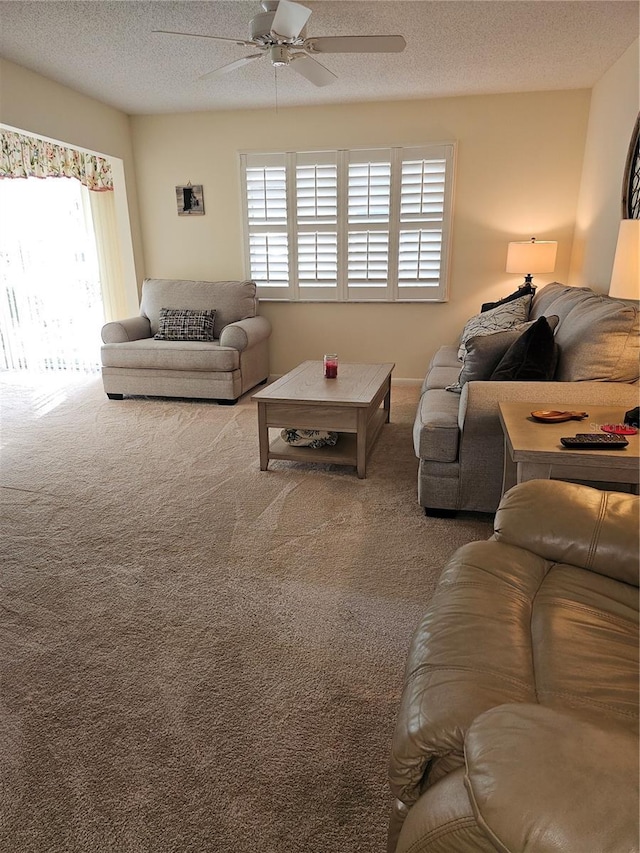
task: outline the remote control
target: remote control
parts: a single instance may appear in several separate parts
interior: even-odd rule
[[[563,446],[574,449],[610,449],[612,450],[625,448],[628,444],[627,439],[620,435],[604,433],[595,433],[591,434],[577,434],[573,437],[564,437],[560,439]]]

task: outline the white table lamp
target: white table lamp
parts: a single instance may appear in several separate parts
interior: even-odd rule
[[[623,219],[620,224],[618,237],[609,291],[609,296],[620,299],[640,300],[640,219]]]
[[[518,273],[526,275],[522,286],[532,283],[533,274],[553,272],[556,260],[557,246],[557,241],[537,241],[533,236],[530,241],[523,241],[509,242],[508,247],[506,269],[507,273]]]

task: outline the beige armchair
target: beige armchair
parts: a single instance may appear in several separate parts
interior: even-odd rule
[[[139,395],[213,399],[220,403],[233,405],[249,389],[267,380],[269,372],[268,342],[271,332],[270,322],[257,314],[258,304],[255,283],[250,281],[199,281],[147,279],[143,283],[140,316],[108,323],[102,329],[101,363],[104,389],[110,399],[122,399],[126,395]],[[208,340],[190,339],[188,334],[181,340],[158,339],[162,309],[188,309],[192,311],[214,311],[213,330]]]

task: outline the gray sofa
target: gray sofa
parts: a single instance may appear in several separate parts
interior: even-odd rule
[[[621,414],[638,405],[639,351],[639,305],[597,294],[587,288],[574,288],[553,282],[536,292],[529,308],[529,319],[558,316],[555,338],[559,352],[553,381],[468,381],[459,394],[445,389],[457,382],[461,369],[457,345],[441,347],[434,356],[423,384],[413,429],[414,450],[419,460],[418,479],[418,501],[426,510],[461,510],[495,512],[501,498],[503,467],[503,435],[499,419],[498,402],[535,401],[557,409],[574,409],[597,405],[619,406]]]
[[[101,349],[102,375],[105,392],[112,399],[121,399],[125,395],[140,395],[214,399],[221,403],[232,404],[245,392],[267,379],[269,374],[268,342],[271,332],[270,322],[257,314],[258,306],[255,283],[250,281],[199,281],[148,279],[143,282],[140,316],[108,323],[102,329],[103,345]],[[214,311],[212,340],[157,340],[161,310],[174,308],[198,311]]]

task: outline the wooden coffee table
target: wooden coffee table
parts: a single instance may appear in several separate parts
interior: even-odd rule
[[[340,363],[337,379],[324,379],[322,361],[306,361],[251,397],[257,402],[260,461],[261,470],[267,470],[269,461],[274,459],[309,462],[318,462],[356,466],[358,478],[365,478],[367,462],[382,426],[390,420],[390,394],[393,363],[372,364]],[[279,435],[270,441],[269,428],[291,428],[339,431],[340,436],[336,445],[319,448],[295,447],[285,443]]]
[[[569,406],[570,409],[584,409],[589,415],[583,420],[574,420],[558,423],[540,422],[531,417],[531,412],[549,409],[548,403],[499,403],[500,416],[505,439],[503,492],[517,483],[532,479],[564,479],[632,485],[634,493],[638,493],[638,485],[640,481],[640,464],[639,460],[640,440],[638,435],[625,436],[629,443],[626,448],[617,450],[581,450],[565,448],[560,441],[561,437],[574,435],[578,433],[599,433],[601,425],[620,423],[624,417],[624,412],[620,407],[588,406]],[[552,408],[563,409],[561,405]]]

